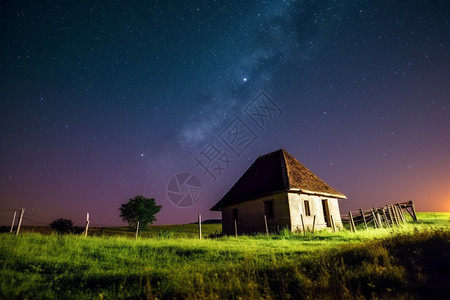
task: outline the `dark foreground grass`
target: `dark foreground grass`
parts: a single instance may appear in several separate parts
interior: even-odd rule
[[[446,216],[439,226],[428,224],[411,225],[395,230],[370,230],[353,234],[346,232],[334,234],[326,232],[306,236],[284,233],[276,236],[228,237],[210,240],[178,239],[141,239],[137,241],[123,237],[91,237],[86,239],[80,236],[69,235],[63,236],[53,235],[49,236],[33,233],[17,236],[6,234],[0,235],[0,299],[115,299],[119,298],[144,299],[235,299],[239,298],[294,299],[405,298],[447,299],[450,292],[450,233]]]

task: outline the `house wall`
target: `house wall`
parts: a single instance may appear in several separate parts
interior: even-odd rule
[[[265,228],[264,217],[265,213],[264,202],[267,201],[273,200],[273,206],[274,218],[268,218],[267,221],[269,231],[275,231],[285,227],[290,228],[290,217],[288,200],[286,192],[272,195],[259,198],[229,206],[222,209],[222,231],[226,234],[234,234],[234,230],[233,209],[237,209],[238,213],[237,225],[238,233],[248,233],[265,232]]]
[[[340,213],[338,199],[297,193],[289,192],[288,195],[288,201],[290,209],[291,231],[303,231],[303,225],[305,225],[305,230],[312,230],[315,214],[316,216],[314,228],[317,230],[327,227],[322,204],[322,200],[327,200],[329,215],[332,216],[334,223],[337,228],[342,228],[342,222],[340,217]],[[310,216],[306,216],[304,204],[305,200],[309,201],[310,211]],[[303,224],[301,218],[303,216]]]
[[[306,230],[312,230],[314,219],[314,215],[316,215],[315,225],[314,226],[316,231],[327,227],[331,227],[331,223],[327,226],[323,211],[322,200],[327,200],[329,215],[333,217],[334,224],[338,229],[342,228],[338,199],[313,195],[301,194],[294,192],[285,192],[259,198],[225,207],[222,211],[222,231],[226,234],[234,234],[234,230],[233,209],[237,209],[238,213],[237,225],[238,233],[248,233],[265,232],[264,214],[265,214],[264,202],[273,200],[274,218],[267,218],[267,222],[269,231],[274,232],[284,228],[288,228],[292,231],[303,231],[301,216],[302,214],[304,224]],[[309,200],[310,210],[310,216],[305,215],[304,200]]]

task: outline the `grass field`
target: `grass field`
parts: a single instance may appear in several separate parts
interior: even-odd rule
[[[448,299],[450,276],[450,213],[419,213],[419,223],[412,223],[391,229],[377,229],[359,230],[356,234],[345,231],[334,233],[326,231],[306,235],[294,234],[285,231],[268,237],[264,235],[216,238],[197,240],[196,225],[152,226],[137,241],[130,237],[120,236],[129,231],[124,228],[103,229],[102,236],[92,236],[85,238],[79,235],[45,235],[27,232],[18,236],[5,233],[0,235],[0,299],[115,299],[119,298],[146,299],[223,299],[254,298],[277,299],[420,298]],[[202,227],[205,235],[217,232],[217,224],[209,224]]]
[[[144,230],[140,230],[139,235],[140,238],[198,238],[198,224],[187,224],[183,225],[150,225]],[[89,236],[100,237],[110,237],[114,236],[129,237],[135,237],[135,232],[133,228],[127,227],[94,227],[89,229]],[[202,236],[206,238],[212,235],[218,235],[221,231],[221,224],[202,224]],[[20,233],[32,233],[53,234],[49,226],[25,227],[27,226],[21,228]],[[81,234],[85,228],[77,227],[74,231]],[[9,232],[9,227],[5,226],[3,232]]]

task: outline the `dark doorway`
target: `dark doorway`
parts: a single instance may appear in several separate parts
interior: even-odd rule
[[[324,215],[324,219],[327,227],[331,227],[330,220],[330,216],[329,211],[328,202],[325,198],[325,200],[322,200],[322,206]]]

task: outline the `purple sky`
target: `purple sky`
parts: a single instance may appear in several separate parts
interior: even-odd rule
[[[446,1],[223,1],[219,3],[203,1],[175,4],[169,1],[154,1],[142,4],[121,1],[106,4],[100,1],[79,1],[61,3],[57,1],[10,2],[0,4],[0,224],[9,225],[14,209],[26,208],[24,225],[47,224],[58,217],[72,219],[76,225],[84,225],[86,212],[90,213],[92,226],[121,225],[118,207],[138,194],[154,198],[162,207],[157,224],[192,223],[200,212],[204,219],[220,217],[220,213],[208,211],[238,179],[258,156],[281,148],[285,149],[330,185],[349,197],[341,202],[341,212],[412,200],[420,211],[450,211],[450,4]],[[190,186],[180,186],[179,194],[195,197],[181,200],[173,194],[176,184],[170,180],[178,174],[191,174]],[[259,126],[251,117],[259,106],[264,126]],[[270,98],[263,101],[258,96],[262,91]],[[207,175],[198,160],[209,169]],[[220,152],[213,155],[212,145]]]

